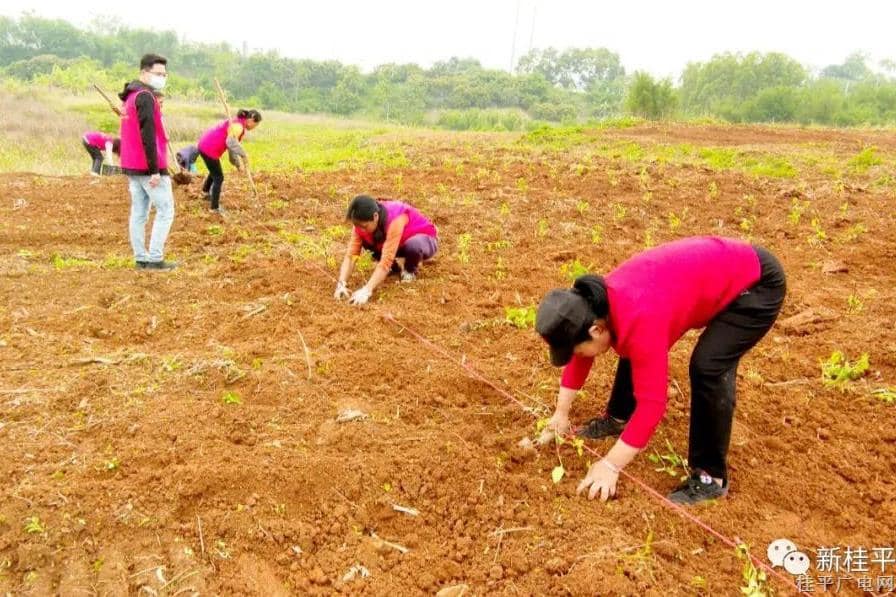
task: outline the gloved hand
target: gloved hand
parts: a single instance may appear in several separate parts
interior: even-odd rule
[[[349,301],[350,304],[355,305],[362,305],[367,303],[373,292],[365,286],[359,289],[353,293]]]
[[[345,282],[340,280],[337,284],[334,294],[334,299],[339,300],[350,297],[350,293]]]

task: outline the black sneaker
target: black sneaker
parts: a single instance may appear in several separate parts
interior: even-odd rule
[[[169,271],[177,268],[177,263],[168,261],[149,262],[147,261],[136,261],[136,269]]]
[[[618,420],[608,415],[605,416],[594,418],[589,421],[582,427],[577,430],[577,436],[592,439],[599,439],[604,437],[619,436],[625,428],[626,422]]]
[[[726,480],[722,486],[718,485],[711,476],[699,469],[693,472],[684,484],[668,495],[668,498],[674,503],[681,505],[694,505],[704,501],[718,499],[726,496],[728,492],[728,484]]]

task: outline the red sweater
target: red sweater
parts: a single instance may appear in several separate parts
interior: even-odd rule
[[[612,346],[616,353],[631,362],[636,408],[620,438],[627,444],[637,448],[645,447],[666,410],[668,374],[668,353],[672,345],[688,330],[704,327],[744,291],[760,279],[760,267],[757,254],[751,245],[739,240],[716,237],[693,237],[665,244],[636,255],[623,263],[605,277],[609,302],[609,328],[613,337]],[[561,386],[578,391],[583,386],[595,359],[574,355],[572,361],[563,370]]]

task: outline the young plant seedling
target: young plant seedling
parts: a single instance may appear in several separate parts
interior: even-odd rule
[[[667,438],[666,443],[668,452],[662,455],[654,449],[654,453],[648,456],[648,460],[653,463],[659,465],[654,469],[659,472],[663,472],[673,477],[678,477],[680,481],[686,480],[688,473],[688,461],[677,453]]]
[[[827,387],[838,388],[841,392],[846,391],[849,382],[858,380],[866,374],[870,366],[868,353],[863,353],[859,359],[854,364],[849,362],[843,353],[839,351],[835,351],[827,361],[822,362],[821,366],[823,383]]]
[[[38,516],[32,516],[27,519],[24,527],[24,531],[29,534],[38,534],[46,532],[46,527],[40,520]]]
[[[736,551],[737,556],[743,563],[742,573],[743,585],[741,588],[741,594],[745,597],[773,597],[775,593],[772,587],[769,586],[766,573],[757,569],[750,555],[748,546],[742,543],[737,546]]]
[[[457,257],[460,262],[464,264],[469,263],[470,259],[469,253],[473,238],[471,233],[463,233],[458,236],[457,243]]]
[[[509,324],[519,329],[525,329],[534,327],[536,316],[536,308],[533,306],[528,306],[524,307],[505,307],[505,321]]]
[[[892,388],[881,388],[872,391],[872,395],[876,398],[882,402],[887,405],[896,405],[896,389]]]
[[[222,403],[229,405],[242,405],[242,400],[238,393],[231,391],[227,391],[222,397]]]
[[[574,281],[579,277],[587,274],[591,268],[580,261],[580,260],[576,259],[574,261],[568,262],[561,265],[560,270],[561,275],[570,282]]]

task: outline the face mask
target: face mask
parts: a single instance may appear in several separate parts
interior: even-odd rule
[[[157,75],[151,75],[149,79],[149,86],[156,90],[160,90],[164,88],[166,83],[167,78],[163,76]]]

